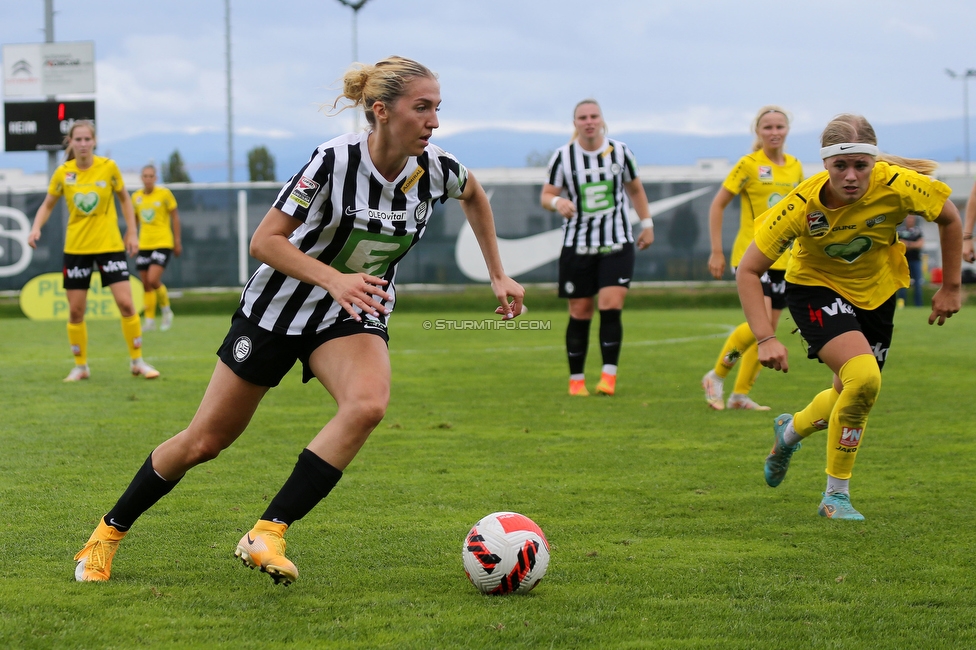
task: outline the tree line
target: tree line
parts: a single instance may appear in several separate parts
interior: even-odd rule
[[[264,145],[255,147],[247,152],[248,169],[250,181],[276,181],[275,159]],[[163,162],[161,166],[162,179],[164,183],[188,183],[192,181],[182,157],[178,150],[174,150],[167,161]]]

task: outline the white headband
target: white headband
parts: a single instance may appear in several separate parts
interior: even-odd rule
[[[864,143],[842,143],[821,148],[820,152],[822,160],[833,156],[845,154],[866,154],[876,157],[880,154],[878,146]]]

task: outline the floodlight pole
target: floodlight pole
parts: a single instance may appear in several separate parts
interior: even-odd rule
[[[964,142],[965,176],[970,176],[970,150],[969,123],[968,80],[973,77],[976,77],[976,69],[968,69],[960,74],[950,69],[946,68],[946,72],[949,77],[953,79],[961,79],[963,86]]]
[[[227,110],[227,130],[228,182],[234,182],[233,151],[233,121],[232,98],[231,54],[230,0],[225,0],[225,24],[226,58],[226,88]]]
[[[353,9],[352,30],[352,62],[358,62],[358,11],[365,5],[368,0],[338,0],[340,3]],[[358,132],[359,128],[359,112],[358,108],[354,111],[353,118],[353,128],[354,132]]]
[[[51,43],[55,42],[54,35],[54,11],[53,0],[45,0],[45,43]],[[48,154],[47,170],[49,179],[52,177],[58,165],[58,151],[49,149]],[[48,101],[52,101],[56,98],[52,96],[47,96]]]

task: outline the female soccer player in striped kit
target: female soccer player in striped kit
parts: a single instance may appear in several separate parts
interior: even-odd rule
[[[778,340],[764,304],[760,278],[791,245],[791,261],[786,274],[788,307],[808,346],[808,358],[818,359],[833,371],[833,385],[817,395],[801,412],[781,414],[774,422],[774,444],[763,468],[767,484],[776,488],[784,479],[792,455],[804,438],[820,430],[827,430],[827,486],[818,510],[820,515],[834,519],[859,520],[865,518],[850,504],[849,481],[870,413],[881,388],[881,371],[888,356],[892,336],[896,289],[908,286],[909,274],[903,246],[895,234],[899,224],[910,212],[939,225],[944,282],[933,298],[929,322],[941,325],[961,307],[962,228],[958,211],[949,199],[950,187],[928,176],[936,167],[931,161],[905,159],[879,153],[874,129],[863,117],[847,114],[836,116],[823,131],[821,155],[826,169],[798,186],[774,208],[762,214],[755,235],[738,268],[737,284],[744,311],[758,342],[760,364],[784,372],[788,371],[787,350]]]
[[[156,185],[157,175],[154,165],[145,165],[141,171],[141,177],[144,187],[133,193],[132,202],[139,221],[139,252],[135,261],[144,287],[144,331],[154,330],[157,303],[160,309],[162,318],[159,330],[166,331],[172,326],[173,316],[166,286],[162,282],[162,276],[172,254],[178,257],[182,254],[180,219],[177,202],[170,189]]]
[[[94,155],[96,144],[95,125],[87,119],[73,122],[65,139],[66,148],[65,162],[54,171],[46,197],[37,211],[27,242],[33,249],[59,198],[64,195],[69,215],[64,247],[63,280],[69,308],[68,337],[75,365],[63,381],[71,382],[89,379],[90,373],[87,356],[88,334],[85,316],[93,266],[99,269],[103,287],[109,287],[121,315],[121,327],[129,352],[131,373],[151,379],[159,376],[159,372],[143,360],[141,323],[133,305],[126,254],[135,255],[138,249],[136,222],[130,197],[124,186],[121,174],[114,160]],[[119,200],[127,230],[124,241],[118,226],[114,197]]]
[[[253,528],[240,540],[234,555],[270,574],[276,583],[295,581],[299,570],[285,556],[284,532],[330,492],[388,408],[390,384],[387,321],[395,305],[395,266],[424,233],[435,201],[457,198],[479,241],[503,319],[520,315],[524,290],[504,273],[499,257],[490,202],[481,186],[454,157],[429,142],[437,123],[441,90],[434,74],[420,63],[392,56],[373,65],[355,66],[344,75],[343,96],[365,111],[369,130],[342,136],[318,146],[308,163],[286,184],[251,239],[251,255],[264,262],[247,283],[229,332],[218,352],[219,360],[203,400],[188,428],[157,447],[76,557],[76,580],[108,580],[116,546],[138,517],[172,489],[190,468],[214,458],[243,432],[264,395],[300,360],[305,382],[316,377],[337,402],[337,413],[302,451],[292,473]]]
[[[709,260],[709,270],[716,279],[722,279],[725,269],[725,259],[722,246],[722,228],[723,212],[737,194],[741,197],[739,229],[732,250],[731,265],[734,272],[753,237],[755,218],[773,206],[803,179],[802,165],[796,158],[785,153],[784,148],[789,129],[789,119],[785,110],[777,106],[769,105],[761,108],[752,124],[756,138],[752,153],[740,159],[712,201],[709,212],[710,235],[712,251]],[[752,400],[749,394],[761,368],[754,337],[748,323],[742,322],[727,338],[713,369],[702,378],[702,385],[708,405],[714,410],[731,409],[770,410]],[[788,255],[782,255],[763,277],[763,287],[773,329],[777,326],[781,312],[786,306],[784,278]],[[734,388],[726,405],[722,383],[740,358],[741,363]]]
[[[641,220],[642,230],[636,246],[643,251],[654,241],[653,222],[635,158],[624,143],[606,137],[607,130],[600,107],[595,100],[585,99],[574,107],[574,135],[570,142],[557,150],[550,161],[548,182],[542,188],[540,201],[544,208],[559,213],[565,220],[563,246],[559,263],[559,297],[568,298],[570,319],[565,337],[570,370],[569,395],[588,396],[584,374],[590,327],[595,307],[600,311],[600,340],[603,365],[596,392],[608,396],[614,394],[622,336],[621,313],[634,270],[634,240],[627,213],[631,204]]]

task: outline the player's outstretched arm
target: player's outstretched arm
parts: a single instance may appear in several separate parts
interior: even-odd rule
[[[932,298],[932,312],[929,317],[929,324],[937,323],[941,325],[961,308],[962,292],[961,283],[962,227],[958,211],[951,200],[947,200],[940,214],[935,220],[939,227],[943,274],[943,284]]]

